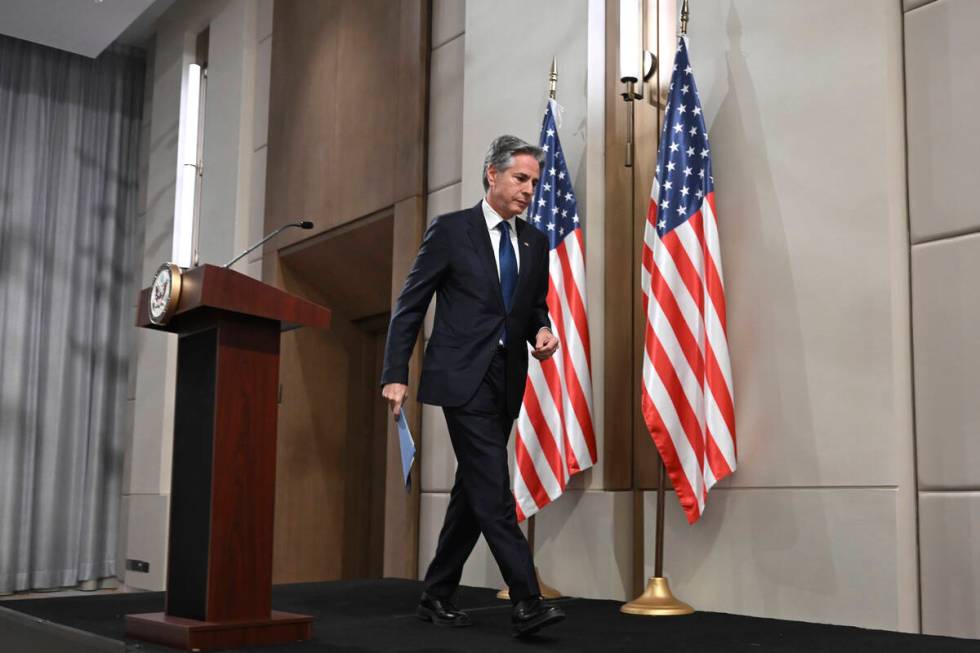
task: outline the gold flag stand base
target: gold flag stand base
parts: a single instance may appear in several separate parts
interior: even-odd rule
[[[667,578],[654,576],[649,578],[646,589],[641,596],[625,604],[619,609],[622,613],[647,616],[674,616],[690,614],[695,611],[692,607],[672,595]]]
[[[540,572],[536,566],[535,570],[542,598],[547,599],[555,599],[560,598],[564,595],[559,591],[544,583],[541,579]],[[505,600],[510,600],[509,590],[506,588],[499,591],[496,596],[498,599]]]

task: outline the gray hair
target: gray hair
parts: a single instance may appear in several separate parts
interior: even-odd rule
[[[485,192],[489,190],[489,184],[487,172],[491,165],[498,171],[504,171],[513,165],[513,156],[521,154],[532,155],[538,162],[540,168],[544,163],[544,150],[512,135],[502,135],[492,141],[484,160],[482,180]]]

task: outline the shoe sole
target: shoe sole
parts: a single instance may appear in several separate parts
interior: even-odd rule
[[[563,621],[565,618],[565,614],[552,614],[537,622],[530,624],[524,628],[515,628],[513,632],[513,637],[518,638],[535,634],[543,628]]]
[[[437,627],[448,627],[452,628],[465,627],[472,625],[471,621],[459,622],[449,621],[440,619],[435,615],[433,611],[420,606],[417,608],[416,615],[419,620],[430,622]]]

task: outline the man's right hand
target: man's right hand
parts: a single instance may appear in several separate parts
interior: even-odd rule
[[[382,395],[387,401],[394,417],[397,419],[400,414],[402,406],[406,398],[407,392],[407,385],[398,383],[391,383],[383,386]]]

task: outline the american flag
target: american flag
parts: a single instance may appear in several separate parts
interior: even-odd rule
[[[515,457],[514,491],[519,521],[530,516],[561,495],[571,475],[591,467],[597,458],[592,416],[592,394],[589,334],[586,310],[585,250],[580,218],[570,176],[558,137],[555,115],[559,110],[557,103],[550,99],[544,118],[540,139],[545,158],[541,179],[528,212],[528,221],[548,236],[550,281],[547,299],[550,319],[561,346],[555,356],[542,363],[531,357],[521,412],[518,418]]]
[[[719,480],[733,472],[736,466],[734,399],[726,333],[725,301],[708,135],[688,56],[686,37],[680,37],[676,53],[644,236],[641,277],[645,322],[641,404],[644,418],[690,524],[698,520],[704,511],[708,490]]]

